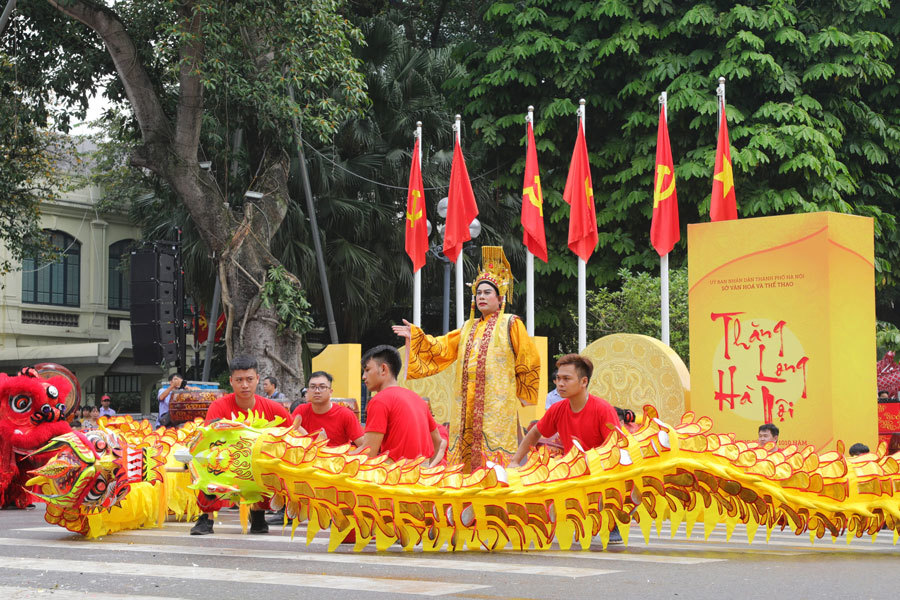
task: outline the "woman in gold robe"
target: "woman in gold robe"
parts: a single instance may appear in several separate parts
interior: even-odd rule
[[[463,464],[466,474],[482,466],[488,460],[505,465],[518,446],[518,405],[535,405],[540,376],[540,360],[538,352],[521,319],[504,313],[505,303],[512,293],[512,275],[501,247],[483,247],[483,268],[472,285],[473,305],[469,319],[462,328],[439,337],[430,336],[408,322],[393,327],[394,332],[408,340],[407,379],[415,379],[433,375],[453,365],[456,369],[452,399],[448,454],[451,462]],[[474,315],[476,306],[479,312],[478,319]]]

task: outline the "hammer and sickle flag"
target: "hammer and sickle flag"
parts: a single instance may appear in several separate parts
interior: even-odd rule
[[[598,242],[597,223],[588,155],[583,127],[579,119],[576,142],[571,161],[563,197],[570,206],[570,218],[568,240],[568,248],[587,263]]]
[[[523,227],[523,242],[531,254],[539,258],[546,263],[548,259],[548,253],[543,218],[543,197],[541,185],[532,122],[527,122],[527,138],[526,161],[523,188],[523,196],[521,214],[521,223]]]
[[[722,104],[714,171],[710,210],[710,218],[713,222],[738,218],[731,157],[730,152],[730,145],[724,104]]]
[[[650,232],[651,243],[659,255],[663,256],[669,253],[680,239],[680,230],[674,165],[664,109],[661,105],[659,118],[654,185],[652,218]]]
[[[429,247],[428,240],[424,192],[419,155],[419,140],[417,139],[414,146],[408,189],[405,225],[405,249],[413,264],[414,273],[423,267],[426,261],[426,255]]]

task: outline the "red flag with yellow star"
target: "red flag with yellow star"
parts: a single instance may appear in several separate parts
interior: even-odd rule
[[[661,257],[668,254],[680,238],[680,231],[674,165],[669,138],[664,107],[660,106],[654,186],[652,219],[650,233],[651,243]]]
[[[587,263],[596,246],[598,241],[597,223],[588,155],[583,128],[579,120],[577,138],[571,161],[563,198],[570,206],[570,218],[568,240],[568,248]]]
[[[477,205],[458,138],[455,137],[455,145],[452,163],[448,197],[448,206],[444,234],[443,254],[451,261],[455,263],[461,252],[465,242],[471,239],[469,226],[479,213]]]
[[[426,255],[429,247],[428,240],[424,192],[419,155],[419,140],[417,139],[414,146],[408,189],[405,228],[405,249],[413,264],[414,273],[423,267],[426,261]]]
[[[721,116],[715,162],[712,192],[710,208],[710,217],[712,222],[725,220],[738,219],[735,192],[730,147],[724,102],[721,107]]]
[[[523,196],[521,214],[521,221],[523,228],[523,241],[530,253],[548,263],[548,255],[543,218],[543,199],[532,122],[527,122],[527,140],[526,161],[523,188]]]

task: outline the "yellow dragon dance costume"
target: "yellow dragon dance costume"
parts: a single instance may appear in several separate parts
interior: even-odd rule
[[[463,473],[470,473],[490,461],[504,465],[518,447],[518,402],[535,405],[540,377],[540,357],[520,318],[504,313],[506,301],[512,297],[513,279],[508,262],[501,247],[482,247],[482,268],[472,285],[473,296],[470,317],[462,328],[440,337],[427,336],[420,328],[413,325],[407,366],[407,378],[415,379],[433,375],[453,365],[456,370],[450,415],[449,446],[449,462],[463,464]],[[475,318],[475,293],[479,284],[489,282],[497,288],[501,297],[500,310],[486,318]]]
[[[373,542],[379,551],[399,542],[407,551],[420,546],[425,551],[473,549],[548,549],[555,541],[561,549],[588,548],[596,535],[606,546],[610,531],[617,526],[627,544],[630,526],[635,522],[647,540],[651,529],[670,522],[673,534],[684,521],[688,537],[699,522],[707,536],[723,521],[729,536],[739,522],[745,524],[750,543],[761,526],[768,536],[774,527],[789,527],[798,535],[807,531],[811,539],[874,536],[884,528],[892,531],[895,544],[900,533],[900,453],[888,456],[883,442],[877,452],[847,459],[839,442],[837,450],[819,453],[810,447],[777,449],[734,440],[732,435],[711,433],[712,419],[687,413],[674,427],[659,420],[654,407],[647,406],[641,428],[633,434],[617,428],[602,447],[582,452],[576,447],[559,459],[540,451],[532,453],[524,467],[512,471],[495,464],[464,475],[460,464],[426,469],[425,458],[388,463],[387,458],[348,454],[350,447],[328,448],[324,439],[302,435],[253,416],[244,421],[223,420],[198,429],[179,459],[188,461],[193,481],[191,488],[248,504],[270,495],[273,507],[285,506],[288,517],[309,519],[306,538],[310,542],[319,530],[330,528],[330,551],[354,532],[357,552]],[[39,470],[32,482],[42,484],[41,499],[51,505],[59,502],[72,517],[86,510],[101,520],[113,500],[124,504],[129,496],[117,485],[114,492],[95,494],[98,478],[118,473],[97,439],[91,451],[80,450],[88,460],[72,460],[70,444],[62,443],[60,460]],[[69,468],[81,464],[85,473]],[[147,448],[136,439],[136,449]],[[60,524],[77,531],[68,521]]]

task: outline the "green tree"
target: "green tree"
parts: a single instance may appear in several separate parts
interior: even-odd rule
[[[292,149],[292,119],[299,118],[307,135],[326,140],[350,111],[359,111],[365,103],[364,83],[350,46],[360,35],[341,13],[341,1],[283,2],[279,0],[158,0],[143,2],[77,0],[45,2],[21,2],[5,44],[14,49],[20,70],[32,73],[31,85],[73,106],[83,105],[88,94],[111,79],[107,92],[112,100],[124,102],[134,117],[126,126],[136,143],[128,164],[155,175],[161,192],[168,192],[185,210],[215,262],[229,325],[226,337],[229,356],[240,351],[257,356],[266,372],[278,375],[290,393],[302,386],[301,335],[290,332],[278,336],[279,318],[273,307],[263,306],[261,293],[270,269],[280,264],[273,254],[272,240],[287,212],[290,201],[288,182]],[[296,102],[288,98],[288,85],[296,89]],[[261,193],[261,197],[246,199],[247,190]],[[213,163],[209,170],[199,166],[204,159]]]
[[[587,336],[590,341],[608,335],[618,333],[642,334],[659,339],[661,334],[660,283],[658,276],[645,272],[634,272],[621,268],[616,277],[621,283],[621,289],[600,288],[588,291],[587,298],[588,325]],[[670,347],[689,365],[689,326],[687,269],[683,267],[670,271],[670,316]],[[558,348],[559,353],[567,352],[577,344],[577,338],[571,338],[565,348]]]
[[[900,132],[896,82],[898,9],[885,0],[804,3],[794,0],[737,4],[718,0],[694,2],[611,0],[593,2],[526,0],[491,4],[476,40],[456,48],[467,70],[451,83],[475,128],[477,143],[499,160],[514,158],[515,167],[497,177],[497,193],[515,199],[521,194],[525,107],[536,106],[536,135],[541,167],[551,258],[548,265],[539,264],[539,324],[555,328],[571,326],[558,310],[560,300],[574,297],[575,256],[566,249],[568,209],[561,197],[575,136],[577,98],[587,98],[586,128],[598,215],[599,247],[588,265],[589,288],[613,282],[620,268],[653,269],[658,261],[648,241],[659,92],[669,91],[669,126],[675,159],[682,226],[707,219],[715,145],[716,83],[719,76],[727,78],[727,105],[739,214],[743,217],[826,210],[874,217],[879,294],[894,287],[900,272],[895,208],[900,188]],[[676,246],[672,264],[684,262],[684,245]]]
[[[14,62],[4,53],[0,51],[0,156],[2,163],[0,171],[0,242],[10,253],[0,264],[0,275],[20,265],[23,257],[41,255],[47,259],[53,252],[41,233],[39,216],[41,204],[55,199],[69,185],[71,168],[79,160],[71,141],[44,128],[48,114],[38,99],[28,93],[20,84]]]

